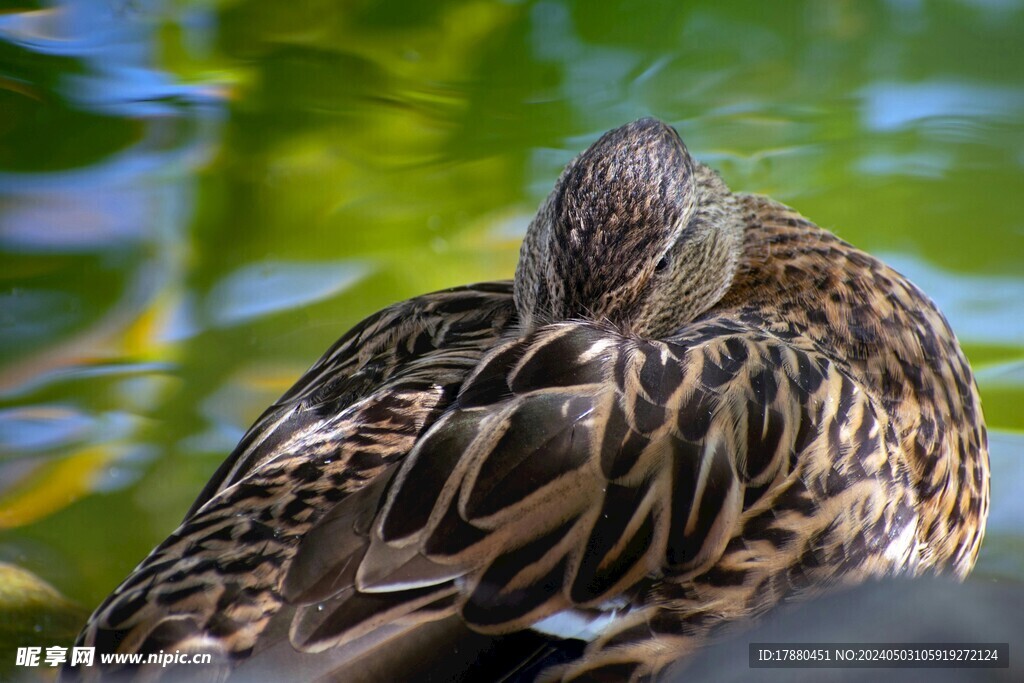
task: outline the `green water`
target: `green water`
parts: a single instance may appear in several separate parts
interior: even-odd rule
[[[931,294],[948,316],[976,369],[992,438],[993,509],[977,575],[1024,578],[1024,501],[1014,492],[1024,484],[1024,216],[1024,6],[1011,0],[769,3],[729,2],[345,2],[89,0],[47,3],[0,1],[0,560],[30,573],[84,608],[93,608],[179,520],[205,481],[255,416],[351,325],[389,302],[445,286],[511,276],[525,225],[564,163],[605,130],[650,113],[677,126],[694,155],[719,169],[734,189],[767,193],[898,267]],[[63,643],[74,628],[34,607],[0,615],[0,641]],[[0,678],[8,664],[10,646],[0,643]]]

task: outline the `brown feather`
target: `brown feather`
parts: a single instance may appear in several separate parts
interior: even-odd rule
[[[889,267],[767,198],[732,194],[713,171],[692,160],[673,130],[649,118],[610,132],[569,167],[526,234],[515,283],[486,284],[411,299],[372,316],[348,333],[255,425],[211,481],[177,531],[151,554],[94,614],[79,643],[122,652],[204,646],[241,671],[253,671],[251,661],[323,661],[319,676],[365,681],[404,662],[427,661],[461,637],[475,654],[444,674],[466,676],[513,671],[527,661],[547,679],[645,677],[778,603],[874,576],[931,572],[967,576],[978,554],[988,509],[987,443],[978,394],[967,362],[946,320],[922,292]],[[589,642],[583,655],[562,666],[546,665],[528,628],[552,628],[576,618],[592,625],[567,627]],[[489,670],[483,651],[523,646]]]

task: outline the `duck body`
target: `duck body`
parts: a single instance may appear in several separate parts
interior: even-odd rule
[[[570,166],[528,232],[515,282],[486,283],[413,298],[368,318],[339,340],[249,431],[176,530],[99,606],[79,640],[104,652],[211,652],[220,679],[396,680],[500,679],[624,680],[648,678],[708,641],[786,601],[874,577],[944,572],[963,579],[972,568],[984,533],[989,483],[986,433],[970,367],[945,319],[925,294],[896,272],[769,198],[731,194],[713,172],[691,160],[674,132],[649,118],[610,132]],[[120,672],[154,676],[143,667]]]

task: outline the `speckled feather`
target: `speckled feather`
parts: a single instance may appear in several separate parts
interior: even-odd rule
[[[79,641],[105,652],[204,650],[220,655],[222,677],[273,679],[272,668],[320,659],[315,677],[387,681],[389,658],[409,664],[460,634],[500,637],[569,616],[598,625],[577,634],[589,642],[580,658],[535,672],[550,680],[639,680],[778,603],[874,576],[946,572],[962,578],[972,569],[984,531],[989,483],[986,435],[971,370],[943,316],[920,290],[885,265],[767,198],[731,194],[710,170],[692,161],[670,128],[648,119],[610,133],[570,165],[528,233],[516,285],[494,283],[418,297],[380,312],[350,331],[250,430],[174,534],[150,555],[94,614]],[[505,655],[507,672],[539,654],[536,646]],[[728,247],[729,219],[737,224],[735,246]]]

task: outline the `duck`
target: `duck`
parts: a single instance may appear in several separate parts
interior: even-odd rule
[[[374,313],[346,333],[253,425],[210,480],[180,524],[92,614],[77,643],[107,654],[177,657],[169,668],[130,662],[64,669],[64,681],[111,675],[155,681],[170,671],[204,680],[522,680],[565,681],[651,680],[706,645],[788,603],[881,577],[944,575],[963,581],[976,562],[990,502],[987,439],[979,395],[968,361],[946,319],[927,295],[890,267],[768,197],[732,192],[716,172],[693,158],[674,127],[645,117],[607,132],[567,165],[527,228],[513,280],[476,284],[419,296]],[[211,663],[188,668],[189,656]]]

